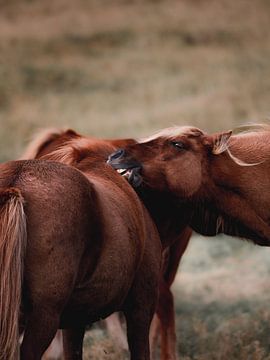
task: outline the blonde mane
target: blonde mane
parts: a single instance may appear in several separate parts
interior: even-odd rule
[[[189,136],[199,136],[204,134],[205,133],[201,130],[197,128],[190,126],[175,126],[167,128],[158,131],[152,135],[149,136],[144,138],[137,139],[138,143],[146,143],[161,137],[168,138],[170,139],[180,135]]]

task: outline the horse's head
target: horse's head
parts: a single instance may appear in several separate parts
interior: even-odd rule
[[[172,193],[177,196],[185,199],[194,196],[201,188],[207,176],[208,166],[208,162],[212,160],[210,157],[225,151],[227,142],[232,132],[209,135],[196,128],[186,126],[182,127],[171,128],[163,130],[153,136],[139,141],[113,153],[109,158],[108,162],[123,175],[127,177],[133,186],[137,186],[142,183],[148,187],[160,191],[164,191]]]

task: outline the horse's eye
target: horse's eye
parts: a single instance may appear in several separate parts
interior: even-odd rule
[[[181,150],[185,149],[185,147],[184,143],[183,143],[180,141],[172,141],[171,144],[173,146],[179,150]]]

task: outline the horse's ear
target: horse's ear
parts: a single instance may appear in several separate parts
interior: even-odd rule
[[[216,155],[220,154],[227,150],[228,146],[228,142],[232,134],[232,131],[230,130],[225,132],[213,134],[214,135],[206,135],[204,138],[204,142],[203,140],[204,145],[210,148],[212,153]]]
[[[65,130],[64,134],[71,137],[76,137],[80,136],[79,134],[72,129],[69,129]]]

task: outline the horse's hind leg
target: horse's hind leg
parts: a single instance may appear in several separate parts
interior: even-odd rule
[[[125,315],[127,324],[127,334],[129,347],[131,358],[131,360],[150,360],[149,339],[149,333],[150,325],[154,310],[150,312],[142,308],[135,307],[128,310],[129,311],[125,311]]]
[[[82,355],[83,341],[85,330],[85,326],[81,326],[77,325],[77,326],[63,330],[63,340],[64,352],[65,360],[82,360]]]
[[[126,318],[128,343],[131,357],[131,360],[150,360],[149,337],[150,326],[155,311],[158,294],[158,276],[152,277],[151,274],[150,265],[148,271],[138,272],[132,289],[125,303],[124,313]]]
[[[173,295],[170,288],[175,278],[179,264],[188,244],[193,231],[187,226],[180,235],[177,241],[166,250],[170,252],[163,252],[164,267],[163,276],[160,282],[159,287],[160,293],[158,305],[156,312],[160,320],[161,348],[161,360],[177,360],[176,343],[175,318],[174,303]]]
[[[43,354],[50,344],[54,337],[58,328],[59,324],[59,314],[49,309],[42,308],[40,309],[37,308],[32,311],[28,318],[23,340],[21,347],[21,360],[40,360]]]

